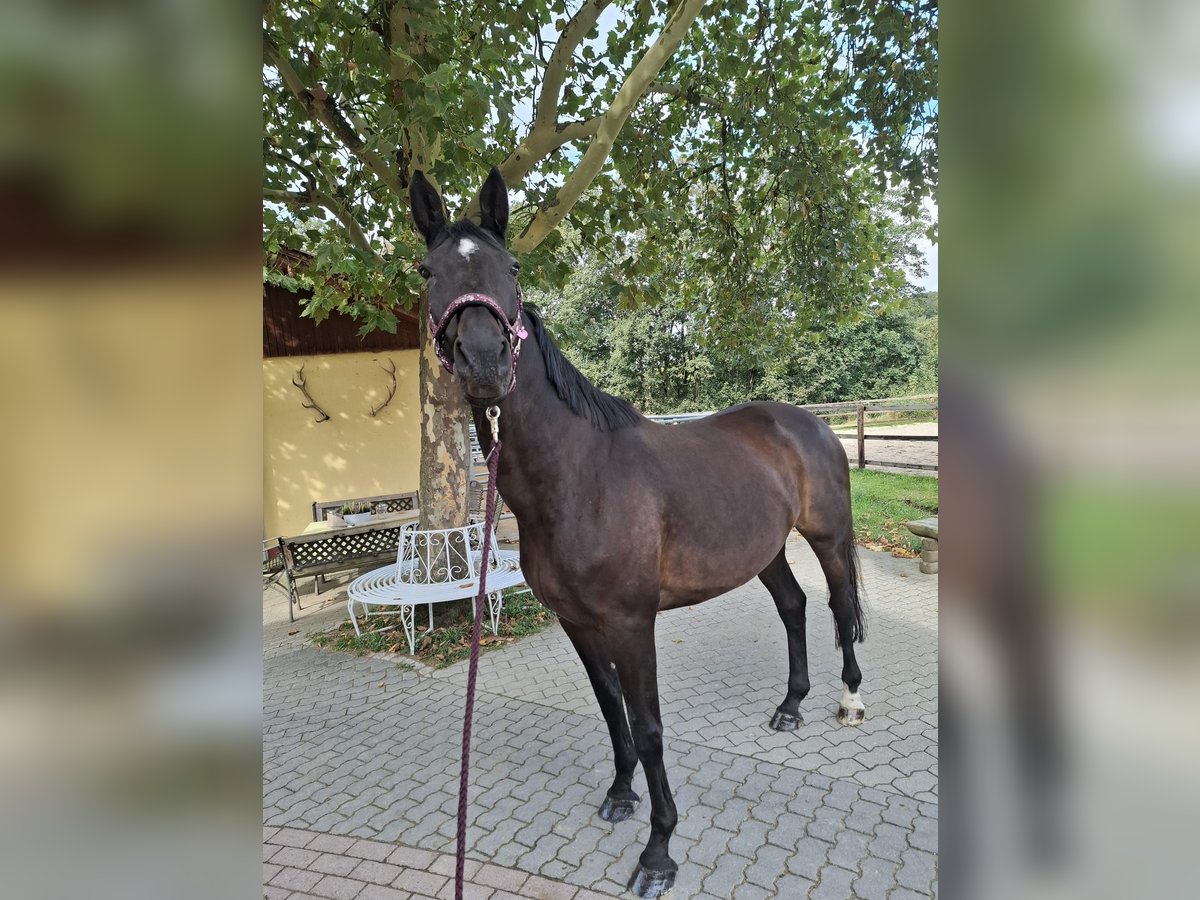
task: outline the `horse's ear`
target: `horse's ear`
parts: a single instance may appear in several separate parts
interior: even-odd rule
[[[413,173],[409,188],[410,206],[415,225],[429,247],[446,226],[446,216],[442,200],[436,189],[425,177],[421,169]]]
[[[502,241],[506,241],[506,237],[509,215],[509,206],[506,186],[498,169],[493,166],[480,192],[481,227],[497,235]]]

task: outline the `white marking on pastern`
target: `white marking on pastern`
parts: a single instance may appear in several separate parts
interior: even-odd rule
[[[865,710],[865,705],[857,692],[851,692],[847,685],[843,684],[843,693],[841,699],[841,706],[847,710]]]

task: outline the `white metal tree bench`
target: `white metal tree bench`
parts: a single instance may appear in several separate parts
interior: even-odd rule
[[[475,597],[479,587],[479,569],[484,537],[483,522],[452,529],[418,530],[414,524],[401,532],[396,563],[372,571],[358,577],[349,585],[347,608],[357,636],[361,634],[354,607],[360,605],[366,618],[372,606],[398,607],[411,653],[415,652],[415,605],[428,605],[430,629],[433,624],[433,604]],[[496,635],[503,600],[501,591],[524,583],[518,552],[498,550],[494,532],[487,535],[491,542],[487,579],[489,619],[492,631]]]

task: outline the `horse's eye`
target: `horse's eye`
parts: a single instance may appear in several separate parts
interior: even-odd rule
[[[520,270],[520,265],[518,262],[514,262],[511,268],[511,272],[514,276],[517,275]]]
[[[425,265],[419,264],[417,268],[418,273],[422,278],[426,279],[430,278],[432,273],[430,271]]]

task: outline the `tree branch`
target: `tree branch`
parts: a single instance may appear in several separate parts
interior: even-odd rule
[[[359,159],[398,197],[405,199],[405,189],[396,173],[382,156],[366,147],[364,141],[338,108],[335,99],[319,86],[311,89],[305,85],[284,52],[277,45],[265,28],[263,34],[264,61],[278,71],[284,83],[310,119],[320,121],[353,155]]]
[[[539,129],[534,131],[500,164],[499,169],[507,186],[514,186],[520,184],[533,166],[567,143],[595,136],[602,121],[602,117],[595,117],[591,119],[558,124],[551,129]]]
[[[514,252],[527,252],[537,247],[546,236],[560,224],[601,169],[610,152],[618,134],[635,106],[662,67],[674,53],[704,5],[704,0],[681,0],[654,43],[649,47],[627,77],[602,118],[596,133],[576,168],[566,180],[550,205],[539,210],[513,243]]]
[[[557,112],[567,68],[577,47],[594,27],[599,17],[612,0],[587,0],[568,22],[562,31],[546,66],[535,107],[534,119],[528,134],[498,167],[505,182],[510,188],[521,184],[531,169],[564,144],[597,135],[603,117],[564,123],[557,123]],[[468,218],[476,218],[480,209],[477,195],[469,201],[465,213]]]
[[[716,100],[700,94],[691,89],[686,89],[679,85],[659,82],[655,82],[647,88],[646,94],[661,94],[683,99],[690,104],[710,107],[716,109],[720,108],[720,104]]]
[[[555,127],[554,140],[551,147],[551,152],[567,143],[589,137],[594,137],[598,131],[603,118],[598,116],[587,120],[558,123]]]
[[[557,111],[567,66],[570,62],[575,49],[593,28],[604,9],[610,4],[611,0],[587,0],[565,26],[553,50],[545,71],[536,105],[532,131],[553,127],[557,117]]]
[[[602,117],[595,117],[591,119],[561,123],[550,129],[534,129],[498,167],[505,184],[510,188],[520,185],[533,166],[567,143],[595,136],[602,121]],[[479,196],[475,194],[469,202],[464,212],[465,217],[475,219],[479,212]]]
[[[372,246],[367,236],[355,218],[333,197],[310,186],[307,190],[299,191],[289,191],[264,188],[263,193],[264,200],[281,203],[291,206],[319,206],[331,212],[347,230],[352,242],[361,249],[371,254],[377,263],[381,265],[385,262]]]

